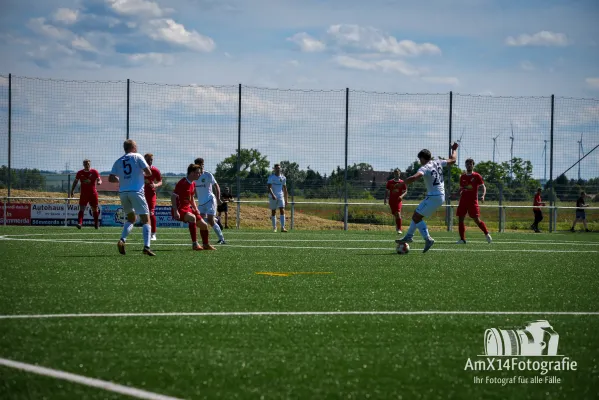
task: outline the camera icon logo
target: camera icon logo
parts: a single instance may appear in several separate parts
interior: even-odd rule
[[[559,335],[552,327],[547,320],[528,321],[523,328],[507,329],[490,328],[486,330],[484,334],[484,342],[485,354],[488,356],[553,356],[557,355],[559,339]]]

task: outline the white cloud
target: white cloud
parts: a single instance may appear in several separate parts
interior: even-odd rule
[[[300,32],[302,33],[297,33],[291,37],[286,40],[296,43],[300,47],[302,52],[320,52],[325,50],[327,46],[323,42],[316,39],[310,35],[305,32]]]
[[[78,10],[74,10],[67,8],[58,8],[53,15],[53,21],[61,23],[68,25],[75,23],[77,21],[79,14]]]
[[[72,32],[68,30],[61,28],[56,27],[52,25],[46,24],[45,18],[42,17],[38,18],[33,18],[28,21],[27,26],[33,31],[44,36],[54,39],[67,39],[72,36]]]
[[[192,50],[203,52],[210,52],[214,50],[215,44],[212,38],[202,35],[194,30],[189,31],[183,25],[178,23],[171,19],[157,19],[148,21],[148,24],[141,29],[153,39],[162,41],[188,48]]]
[[[556,33],[548,31],[541,31],[532,35],[526,34],[522,34],[515,38],[510,35],[504,42],[509,46],[564,46],[569,43],[566,35],[562,33]]]
[[[334,58],[334,60],[337,64],[346,68],[368,71],[396,72],[408,76],[417,76],[421,74],[423,70],[410,65],[404,61],[398,60],[390,60],[366,61],[351,57],[342,55]]]
[[[596,89],[599,89],[599,77],[590,78],[592,77],[590,77],[585,79],[586,83],[590,86],[589,87]]]
[[[340,46],[349,46],[365,50],[374,51],[402,56],[438,55],[442,53],[439,47],[431,43],[423,43],[419,44],[410,40],[404,40],[398,41],[395,37],[386,35],[382,32],[372,27],[361,27],[357,25],[343,24],[339,24],[330,26],[327,32],[332,39]]]
[[[143,0],[106,0],[106,1],[114,11],[121,15],[136,16],[141,16],[155,18],[164,16],[166,10],[163,9],[155,2]]]
[[[531,71],[535,70],[535,66],[529,61],[523,61],[519,64],[522,69],[527,71]]]
[[[89,41],[82,37],[77,37],[71,41],[71,46],[75,49],[91,52],[97,52],[97,50]]]
[[[458,86],[459,84],[459,79],[456,77],[450,77],[432,76],[428,76],[422,78],[423,81],[436,84],[441,84],[445,85]]]
[[[166,65],[172,65],[174,62],[174,56],[169,54],[159,53],[138,53],[134,54],[128,55],[128,59],[131,64],[137,64],[135,65],[143,64]]]

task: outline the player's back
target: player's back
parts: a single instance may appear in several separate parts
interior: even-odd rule
[[[448,163],[444,160],[435,161],[430,161],[424,166],[420,167],[419,172],[423,172],[423,177],[427,190],[427,195],[436,196],[440,195],[444,196],[444,186],[443,167]]]
[[[111,173],[119,177],[119,192],[139,192],[143,190],[144,184],[144,169],[149,167],[142,155],[138,153],[127,153],[121,157],[114,163]]]
[[[195,182],[195,189],[197,198],[200,205],[204,204],[212,200],[214,196],[212,190],[212,186],[217,183],[214,177],[210,172],[203,172],[200,176]]]

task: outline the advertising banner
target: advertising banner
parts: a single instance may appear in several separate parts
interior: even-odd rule
[[[31,225],[43,226],[60,225],[65,225],[65,217],[66,215],[67,225],[72,226],[76,225],[78,222],[79,204],[70,204],[66,205],[63,203],[61,204],[31,204]],[[85,208],[83,223],[84,226],[94,226],[93,215],[90,205]],[[100,214],[100,222],[102,219],[102,211]]]
[[[121,205],[102,205],[102,226],[123,226],[126,219],[126,216]],[[172,219],[171,214],[171,206],[156,206],[155,213],[157,220],[157,227],[185,227],[186,224]],[[136,222],[136,226],[140,223],[138,215]]]
[[[0,225],[4,225],[5,223],[8,225],[31,225],[31,204],[27,203],[14,203],[6,204],[6,216],[4,215],[5,209],[5,204],[0,201]]]

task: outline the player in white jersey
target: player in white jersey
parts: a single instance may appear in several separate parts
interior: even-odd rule
[[[422,253],[427,252],[433,245],[435,241],[430,235],[426,223],[423,219],[432,215],[443,203],[445,199],[443,168],[448,165],[453,165],[456,161],[458,144],[454,142],[451,148],[452,152],[449,160],[432,160],[432,156],[430,151],[426,149],[421,150],[418,154],[419,161],[422,166],[419,169],[414,175],[406,179],[404,183],[408,185],[423,177],[427,190],[427,194],[425,198],[416,209],[413,214],[411,223],[406,235],[401,239],[395,241],[398,243],[412,243],[414,233],[417,228],[425,241],[425,246]]]
[[[281,168],[280,164],[275,164],[273,174],[269,176],[267,182],[269,201],[269,206],[271,210],[271,219],[273,231],[276,232],[277,228],[276,221],[276,209],[279,208],[280,212],[280,216],[281,232],[287,232],[285,225],[285,206],[288,201],[288,194],[286,184],[286,177],[281,172]]]
[[[195,182],[195,191],[198,202],[198,209],[203,218],[207,220],[208,224],[212,227],[218,238],[218,244],[226,244],[222,231],[219,225],[216,223],[215,218],[217,207],[220,203],[220,188],[213,174],[204,170],[204,158],[197,158],[193,163],[200,166],[200,177]],[[216,193],[213,193],[213,186],[214,188]]]
[[[149,218],[149,210],[144,191],[144,178],[152,176],[151,169],[141,154],[137,153],[137,146],[135,141],[129,139],[124,142],[125,154],[116,161],[113,166],[108,180],[113,183],[119,183],[119,194],[124,211],[127,216],[127,220],[124,225],[121,237],[117,245],[118,249],[121,254],[126,254],[125,248],[126,238],[133,228],[136,218],[136,212],[139,214],[141,219],[144,242],[143,254],[151,256],[156,256],[150,248],[151,228]]]

